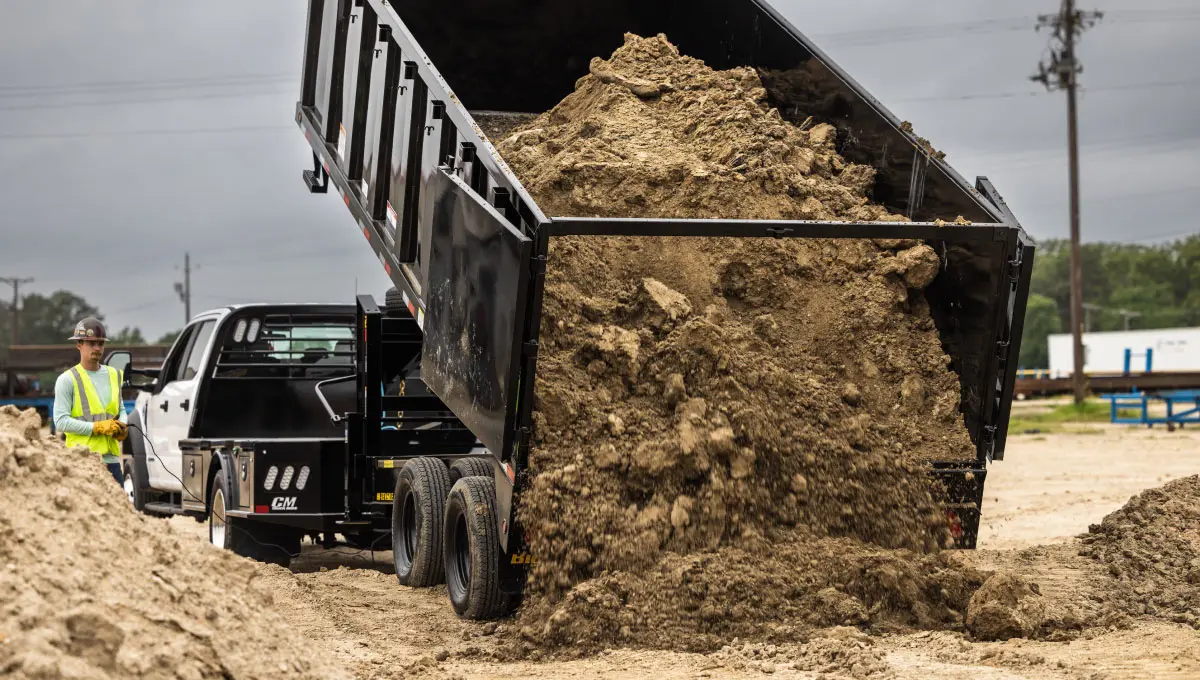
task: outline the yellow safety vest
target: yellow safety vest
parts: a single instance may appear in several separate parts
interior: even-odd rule
[[[101,405],[99,397],[87,372],[79,364],[69,370],[75,383],[74,396],[70,414],[72,418],[90,422],[97,422],[117,418],[120,413],[121,394],[120,387],[123,381],[120,372],[110,366],[101,366],[107,371],[110,381],[110,398],[107,404]],[[65,443],[67,447],[82,446],[101,455],[107,454],[117,456],[121,456],[120,443],[114,437],[102,435],[84,435],[65,433]]]

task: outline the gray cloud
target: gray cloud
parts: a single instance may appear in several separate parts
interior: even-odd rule
[[[5,0],[0,36],[0,229],[0,275],[35,276],[34,291],[75,290],[100,306],[114,325],[138,325],[151,337],[182,324],[184,310],[172,290],[186,251],[193,255],[194,310],[248,300],[349,300],[356,288],[381,294],[389,283],[338,199],[308,195],[299,178],[311,157],[291,118],[298,87],[306,3],[296,0],[213,1],[201,3],[120,0],[24,2]],[[1063,93],[991,98],[998,93],[1037,93],[1040,86],[1029,81],[1048,37],[1009,21],[1056,10],[1053,0],[1014,0],[1001,4],[979,0],[861,0],[851,3],[778,0],[781,11],[897,115],[914,123],[965,177],[990,176],[1034,237],[1061,237],[1067,233],[1065,102]],[[1198,184],[1193,168],[1200,154],[1199,79],[1189,68],[1200,61],[1200,45],[1192,39],[1200,13],[1169,12],[1183,3],[1124,0],[1104,7],[1113,17],[1085,35],[1081,49],[1087,93],[1081,98],[1085,239],[1141,240],[1193,231],[1189,201]],[[127,84],[85,93],[63,87],[115,81]],[[1196,83],[1112,90],[1103,88],[1192,79]],[[203,83],[184,79],[223,78],[241,74],[241,85]],[[231,128],[235,130],[166,135],[161,130]]]

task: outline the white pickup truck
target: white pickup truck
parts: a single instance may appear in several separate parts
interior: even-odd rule
[[[344,541],[361,548],[390,549],[395,531],[421,532],[424,521],[412,506],[413,489],[399,482],[408,461],[434,462],[450,477],[493,475],[491,456],[418,378],[422,335],[403,306],[390,316],[366,295],[353,304],[270,304],[231,306],[198,314],[182,332],[157,370],[130,370],[131,354],[115,351],[105,361],[125,371],[128,385],[139,389],[123,449],[124,487],[136,509],[159,516],[182,514],[207,522],[212,543],[258,559],[285,564],[298,553],[304,535],[328,546]],[[441,549],[440,540],[423,551],[419,544],[397,558],[407,574],[427,551]],[[375,343],[356,343],[356,330],[376,329]]]

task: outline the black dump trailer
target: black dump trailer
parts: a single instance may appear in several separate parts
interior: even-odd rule
[[[528,456],[543,291],[549,241],[562,235],[711,236],[725,237],[919,239],[933,246],[942,261],[941,272],[925,292],[943,344],[960,379],[962,416],[975,445],[976,457],[932,470],[945,482],[950,502],[946,511],[959,547],[974,548],[987,463],[1003,457],[1034,246],[991,183],[982,177],[972,186],[764,0],[620,0],[604,3],[498,0],[484,4],[442,0],[309,0],[302,86],[294,117],[313,151],[313,168],[302,173],[311,192],[324,193],[332,183],[395,287],[396,306],[406,309],[420,339],[419,380],[491,454],[493,487],[465,489],[488,507],[489,528],[445,521],[445,573],[456,610],[464,616],[488,616],[504,610],[521,586],[510,565],[528,562],[513,511]],[[487,117],[545,112],[572,91],[593,56],[611,54],[628,32],[666,35],[679,49],[717,69],[752,66],[763,76],[771,102],[792,123],[811,118],[835,126],[841,155],[878,170],[871,198],[913,221],[901,223],[735,220],[607,219],[546,216],[505,164],[478,124]],[[347,448],[347,488],[360,499],[365,470],[386,446],[376,421],[392,400],[369,391],[358,399],[370,412],[351,414],[348,438],[362,442]],[[391,315],[362,314],[359,359],[383,351],[371,334],[385,332]],[[350,503],[346,519],[354,521],[362,511]]]

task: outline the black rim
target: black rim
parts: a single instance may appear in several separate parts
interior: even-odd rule
[[[469,589],[471,566],[471,561],[468,529],[465,514],[460,514],[456,517],[454,536],[454,550],[453,573],[461,595],[465,595]]]

